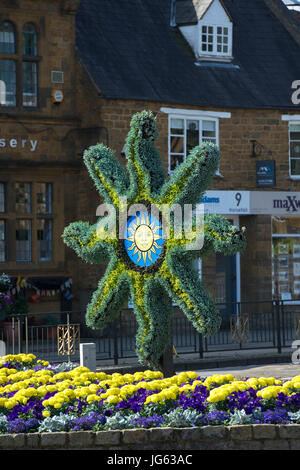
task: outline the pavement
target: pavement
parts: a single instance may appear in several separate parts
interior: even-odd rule
[[[202,377],[206,377],[215,374],[233,374],[236,378],[255,377],[273,377],[287,380],[295,376],[300,375],[300,347],[299,352],[295,359],[294,349],[290,348],[283,348],[280,354],[276,349],[259,349],[211,352],[204,353],[201,359],[198,354],[186,354],[182,353],[173,357],[174,368],[176,372],[191,370],[199,372]],[[114,360],[101,360],[97,362],[97,371],[104,371],[108,373],[118,372],[123,374],[146,370],[147,369],[138,363],[137,358],[127,358],[125,359],[119,359],[118,364],[114,364]]]

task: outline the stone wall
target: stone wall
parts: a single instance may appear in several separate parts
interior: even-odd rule
[[[300,425],[259,425],[215,426],[207,426],[196,428],[162,428],[104,431],[94,432],[88,431],[43,433],[0,435],[0,450],[20,450],[24,449],[41,450],[63,450],[68,449],[86,450],[90,449],[118,451],[127,450],[137,451],[142,450],[152,450],[156,452],[162,450],[190,451],[199,450],[300,450]]]

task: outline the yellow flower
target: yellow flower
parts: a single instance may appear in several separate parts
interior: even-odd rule
[[[43,417],[45,417],[45,418],[50,416],[50,412],[48,410],[44,410],[42,413]]]
[[[87,396],[87,401],[88,403],[100,401],[101,400],[100,396],[98,396],[95,394],[91,394]]]
[[[115,395],[119,395],[121,391],[119,388],[112,388],[108,390],[107,393],[108,396]]]
[[[108,396],[106,400],[107,403],[111,404],[115,404],[120,402],[120,398],[116,395],[110,395],[112,396]]]

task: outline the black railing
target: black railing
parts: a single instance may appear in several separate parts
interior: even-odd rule
[[[216,304],[222,316],[222,323],[219,331],[210,337],[204,337],[196,331],[180,310],[175,307],[172,323],[173,344],[177,353],[196,354],[201,358],[206,352],[238,350],[245,349],[262,349],[275,348],[280,354],[283,347],[289,347],[293,341],[300,338],[300,304],[295,301],[269,300],[245,302]],[[0,326],[0,339],[6,343],[6,354],[24,352],[36,354],[38,357],[52,361],[61,361],[67,359],[58,355],[57,342],[57,325],[72,323],[80,323],[80,342],[94,342],[96,346],[96,352],[98,361],[110,359],[117,365],[119,359],[135,357],[137,325],[136,319],[131,309],[123,309],[116,321],[103,330],[92,330],[85,325],[83,312],[67,312],[20,315],[12,318],[9,323]],[[76,361],[79,360],[79,350],[70,358]]]

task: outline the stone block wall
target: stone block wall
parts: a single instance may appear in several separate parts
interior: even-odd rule
[[[39,433],[0,435],[0,450],[75,450],[91,450],[120,451],[124,450],[139,451],[145,450],[152,451],[154,455],[161,451],[231,450],[300,450],[300,425],[282,425],[256,424],[258,425],[214,426],[207,426],[196,428],[162,428],[104,431],[94,432],[90,431]]]

